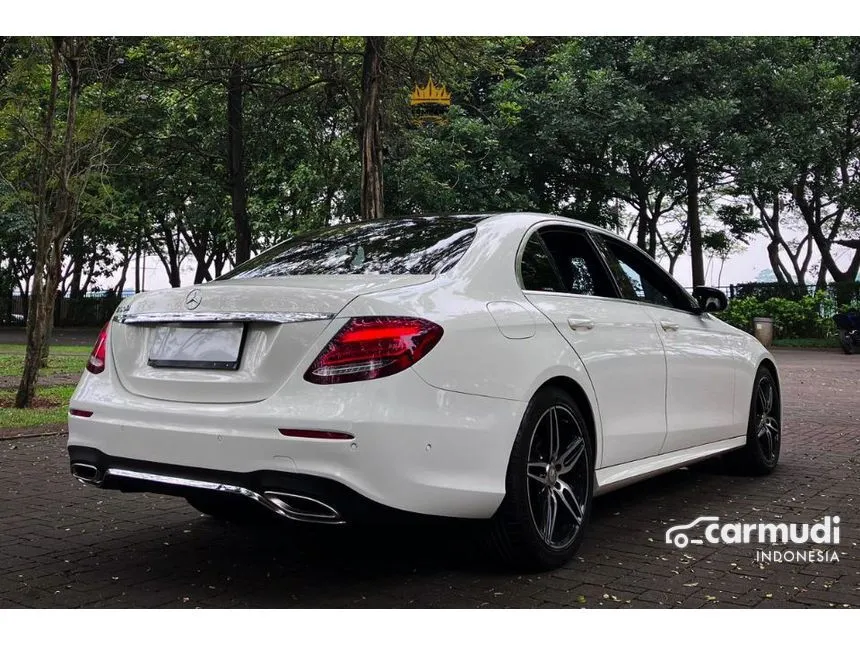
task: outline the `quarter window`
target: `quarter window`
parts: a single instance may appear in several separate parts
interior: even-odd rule
[[[527,290],[537,291],[560,292],[564,291],[560,278],[553,264],[552,260],[538,234],[533,234],[528,241],[524,249],[521,264],[521,273],[523,288]]]

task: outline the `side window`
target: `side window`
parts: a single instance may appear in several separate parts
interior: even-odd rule
[[[560,274],[565,292],[580,295],[615,297],[615,292],[600,260],[592,245],[584,234],[568,229],[542,230],[541,235],[554,260]]]
[[[546,249],[538,234],[536,233],[530,237],[524,249],[520,268],[524,290],[556,292],[564,292],[560,278]]]
[[[606,252],[608,262],[624,298],[645,302],[651,304],[691,311],[695,304],[682,288],[673,282],[656,263],[631,246],[613,239],[601,235],[600,237]]]

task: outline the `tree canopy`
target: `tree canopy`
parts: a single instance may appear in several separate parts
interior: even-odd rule
[[[723,261],[758,232],[769,237],[768,256],[775,280],[795,284],[854,283],[860,267],[860,38],[691,37],[503,38],[439,37],[179,37],[17,38],[0,38],[0,291],[30,295],[41,316],[50,315],[55,290],[71,297],[93,290],[143,289],[139,257],[157,258],[172,286],[183,283],[182,266],[194,260],[193,282],[207,281],[275,242],[333,222],[429,212],[535,210],[587,220],[620,231],[674,271],[679,256],[691,255],[693,284],[703,283],[706,257]],[[418,124],[409,104],[410,91],[432,78],[454,97],[444,119]]]

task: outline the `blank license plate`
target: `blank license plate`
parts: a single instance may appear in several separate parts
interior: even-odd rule
[[[164,326],[156,328],[150,350],[148,365],[155,367],[233,370],[238,370],[241,354],[245,326],[241,323],[226,323],[213,326],[190,326],[186,325]]]

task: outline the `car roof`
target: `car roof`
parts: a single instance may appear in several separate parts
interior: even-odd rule
[[[507,222],[516,221],[528,227],[534,224],[548,222],[555,222],[584,229],[607,234],[617,236],[613,231],[584,221],[560,215],[535,212],[504,212],[502,213],[488,213],[481,219],[481,223],[490,224],[496,222]]]
[[[486,212],[476,211],[474,212],[432,212],[403,216],[402,219],[413,219],[447,217],[468,220],[476,223],[480,222],[485,223],[504,221],[519,220],[523,223],[528,225],[539,222],[548,221],[556,221],[597,231],[607,232],[607,229],[576,219],[560,215],[526,211],[514,211]]]
[[[510,229],[522,227],[523,231],[538,223],[550,223],[555,222],[609,235],[626,242],[626,240],[612,230],[569,217],[553,214],[525,211],[477,212],[428,212],[391,217],[385,219],[408,220],[430,220],[446,218],[462,220],[478,227],[502,225]],[[343,224],[361,224],[381,220],[366,220]]]

